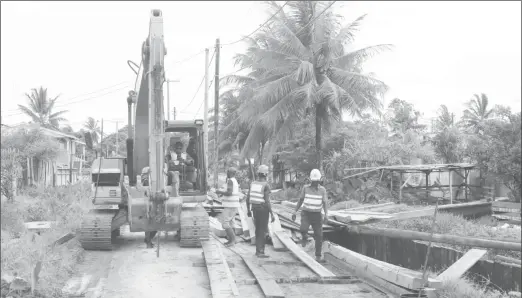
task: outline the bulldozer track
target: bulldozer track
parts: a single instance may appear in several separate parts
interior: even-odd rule
[[[79,236],[79,241],[85,250],[113,250],[112,240],[113,236],[118,236],[119,232],[119,229],[115,230],[115,233],[112,232],[112,221],[116,214],[117,210],[92,210],[87,214],[85,215],[82,221]]]

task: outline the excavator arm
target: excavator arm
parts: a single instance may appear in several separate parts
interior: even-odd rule
[[[166,54],[166,50],[164,41],[162,12],[159,10],[152,10],[150,18],[149,30],[149,34],[142,47],[142,70],[138,73],[139,87],[136,91],[137,98],[134,115],[134,146],[132,154],[133,173],[137,175],[141,174],[143,170],[148,167],[150,174],[149,178],[150,184],[149,186],[152,193],[164,192],[165,182],[163,171],[164,125],[164,111],[162,86],[165,81],[164,58]]]

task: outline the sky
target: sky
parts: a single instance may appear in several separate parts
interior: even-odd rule
[[[18,104],[26,104],[25,94],[33,88],[45,87],[51,96],[59,96],[55,111],[68,110],[65,116],[75,130],[80,129],[87,118],[104,119],[104,130],[109,132],[126,125],[127,111],[126,96],[134,87],[136,76],[127,64],[127,59],[139,64],[142,44],[148,34],[150,9],[161,9],[163,13],[166,49],[165,67],[167,79],[181,81],[170,83],[170,103],[177,108],[177,119],[203,119],[204,87],[196,93],[205,73],[205,48],[209,48],[211,56],[217,37],[224,44],[236,41],[255,30],[270,17],[259,1],[210,2],[198,1],[51,2],[13,2],[1,1],[1,103],[2,124],[13,124],[30,121],[17,108]],[[394,50],[375,57],[366,63],[365,70],[374,73],[391,88],[384,98],[384,106],[396,97],[413,103],[416,109],[422,112],[424,120],[436,116],[439,105],[444,104],[460,117],[465,104],[476,93],[487,93],[491,104],[503,104],[518,112],[521,108],[521,1],[464,2],[452,1],[358,1],[346,2],[338,1],[330,8],[345,16],[346,23],[363,14],[367,15],[356,38],[355,47],[362,47],[379,44],[394,44]],[[233,55],[245,49],[243,42],[221,47],[220,76],[234,72]],[[214,86],[209,87],[209,107],[214,102]],[[214,60],[209,68],[210,82],[214,77]]]

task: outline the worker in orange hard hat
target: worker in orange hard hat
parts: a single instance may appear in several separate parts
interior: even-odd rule
[[[311,184],[303,187],[300,199],[292,216],[292,220],[296,220],[296,214],[302,205],[300,232],[302,233],[302,246],[305,247],[307,242],[309,228],[311,224],[314,233],[315,247],[315,254],[317,262],[325,262],[321,255],[323,235],[322,225],[326,223],[328,215],[327,204],[327,192],[325,188],[319,184],[322,175],[318,169],[313,169],[310,174]],[[324,210],[324,218],[322,217],[321,210]]]
[[[215,194],[223,195],[222,204],[224,208],[222,212],[218,218],[222,225],[227,235],[228,241],[224,244],[228,246],[233,246],[235,243],[235,238],[234,225],[235,217],[238,211],[239,205],[239,195],[240,197],[239,185],[235,177],[237,170],[231,166],[227,171],[227,190],[216,190]]]
[[[260,165],[257,172],[258,174],[258,179],[252,182],[250,186],[246,200],[247,210],[247,216],[252,218],[252,214],[250,210],[250,205],[254,214],[255,229],[256,241],[256,256],[262,258],[268,258],[264,251],[265,247],[266,234],[268,230],[269,213],[271,216],[272,223],[275,219],[272,210],[269,197],[271,190],[267,181],[268,169],[267,165]]]

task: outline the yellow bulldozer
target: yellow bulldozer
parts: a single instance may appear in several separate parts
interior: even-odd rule
[[[131,232],[145,232],[145,241],[149,248],[153,247],[152,240],[157,231],[177,231],[181,246],[190,247],[200,247],[200,241],[209,238],[209,220],[208,215],[201,203],[207,200],[207,177],[206,150],[204,142],[204,120],[187,121],[183,120],[166,121],[163,100],[163,83],[165,82],[164,59],[166,52],[163,33],[163,19],[161,10],[152,10],[150,17],[149,35],[143,44],[141,54],[142,61],[137,73],[139,84],[138,89],[130,91],[127,99],[128,111],[128,138],[126,142],[127,158],[97,158],[92,165],[93,208],[82,220],[79,237],[82,247],[87,250],[111,250],[113,246],[113,239],[119,235],[121,226],[128,223]],[[191,163],[171,157],[177,152],[172,152],[173,146],[183,139],[190,140],[187,149],[192,161]]]

